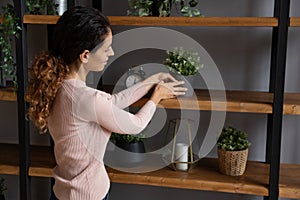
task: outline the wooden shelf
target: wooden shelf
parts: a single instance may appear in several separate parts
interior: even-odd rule
[[[300,17],[291,17],[290,20],[290,26],[293,27],[300,27]]]
[[[11,89],[0,89],[0,100],[5,101],[17,101],[17,94]]]
[[[145,17],[123,16],[108,16],[111,23],[111,25],[130,26],[227,26],[225,27],[232,26],[236,26],[241,27],[246,26],[269,27],[274,27],[278,26],[278,19],[273,17]],[[24,24],[55,24],[60,16],[50,15],[24,15],[23,20]]]
[[[29,175],[34,176],[47,177],[51,177],[52,173],[52,169],[55,165],[54,155],[51,152],[51,151],[50,147],[42,146],[31,146],[30,151],[30,158],[31,166],[29,171]],[[1,142],[0,147],[0,174],[20,175],[19,174],[19,152],[18,145],[16,144],[2,144]]]
[[[233,177],[224,175],[219,173],[217,160],[212,158],[205,158],[200,160],[197,166],[196,166],[188,172],[184,172],[174,171],[167,167],[159,170],[147,173],[137,174],[123,172],[107,167],[107,170],[111,181],[116,183],[135,184],[150,185],[155,186],[177,188],[201,190],[226,192],[233,193],[250,194],[263,196],[268,195],[269,165],[259,162],[248,161],[246,171],[244,175],[239,177]],[[54,156],[49,146],[31,146],[31,166],[28,172],[30,176],[43,177],[52,177],[52,170],[55,165]],[[280,189],[280,197],[289,198],[300,198],[300,165],[285,164],[281,164]],[[0,144],[0,174],[10,174],[17,175],[19,174],[18,157],[18,145],[10,144]]]

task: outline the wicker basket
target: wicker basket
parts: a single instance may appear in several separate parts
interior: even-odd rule
[[[248,154],[248,149],[239,151],[226,151],[218,148],[218,155],[219,169],[221,173],[232,176],[238,176],[243,175],[244,171],[245,171]]]

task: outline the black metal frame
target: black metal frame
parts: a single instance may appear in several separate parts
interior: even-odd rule
[[[270,164],[270,173],[268,190],[269,188],[269,195],[264,198],[270,200],[278,199],[279,195],[279,181],[280,163],[281,141],[283,106],[286,59],[287,41],[289,21],[290,0],[274,0],[274,17],[278,17],[278,27],[273,28],[272,40],[271,61],[269,92],[274,93],[273,113],[268,115],[267,127],[266,156],[266,163]],[[26,24],[23,24],[23,16],[25,13],[25,0],[14,0],[15,9],[16,13],[20,20],[19,23],[23,29],[19,39],[16,42],[17,64],[18,90],[17,94],[18,102],[18,118],[19,140],[19,152],[20,172],[19,176],[20,180],[20,196],[21,200],[31,200],[31,180],[28,171],[30,164],[30,136],[29,123],[25,117],[28,106],[24,99],[28,78],[27,32],[27,28]],[[101,11],[102,11],[102,0],[93,0],[93,6]],[[75,0],[68,0],[68,8],[75,6]]]
[[[282,128],[282,118],[283,114],[284,94],[285,74],[286,66],[286,59],[287,41],[289,21],[290,0],[275,0],[274,11],[274,17],[278,17],[278,27],[273,28],[272,42],[271,59],[270,79],[269,92],[272,92],[274,94],[273,101],[273,113],[269,115],[268,114],[267,129],[266,161],[270,165],[269,178],[269,184],[268,188],[269,192],[269,196],[265,197],[266,200],[273,200],[278,199],[279,195],[279,187],[280,165],[281,144]]]
[[[14,0],[15,12],[19,19],[19,23],[22,29],[19,39],[16,39],[17,69],[17,77],[18,89],[17,93],[18,111],[18,119],[19,141],[19,172],[20,196],[21,200],[29,200],[31,197],[31,180],[28,174],[28,170],[30,165],[30,136],[29,121],[26,120],[26,113],[28,106],[24,99],[28,78],[28,69],[27,46],[27,26],[23,22],[23,16],[25,13],[25,0]]]

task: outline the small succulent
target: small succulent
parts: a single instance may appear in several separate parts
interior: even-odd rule
[[[184,76],[194,75],[198,72],[200,68],[203,68],[203,64],[200,64],[200,58],[198,54],[198,52],[191,50],[186,50],[181,47],[179,48],[175,47],[172,51],[166,51],[167,55],[167,57],[163,63],[169,67],[171,71],[175,71],[180,74]]]
[[[229,127],[223,129],[219,137],[217,142],[218,148],[222,149],[226,151],[238,151],[247,149],[251,144],[248,140],[247,138],[247,134],[244,132],[233,127],[229,126]]]
[[[131,143],[142,142],[144,140],[144,136],[142,134],[134,135],[126,134],[122,134],[112,133],[110,139],[115,141],[126,143]]]

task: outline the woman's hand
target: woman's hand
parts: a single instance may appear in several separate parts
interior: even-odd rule
[[[178,82],[178,80],[176,80],[173,76],[168,73],[160,72],[161,73],[157,73],[153,75],[152,75],[144,80],[143,83],[147,88],[148,86],[148,89],[152,88],[152,86],[154,86],[156,84],[160,83],[161,81],[168,82]]]
[[[161,81],[157,84],[153,93],[150,99],[151,100],[157,105],[160,101],[164,99],[168,99],[173,98],[177,96],[184,95],[187,90],[187,88],[183,87],[180,86],[185,83],[183,82],[185,81],[178,81],[174,80],[176,81],[167,82]]]

